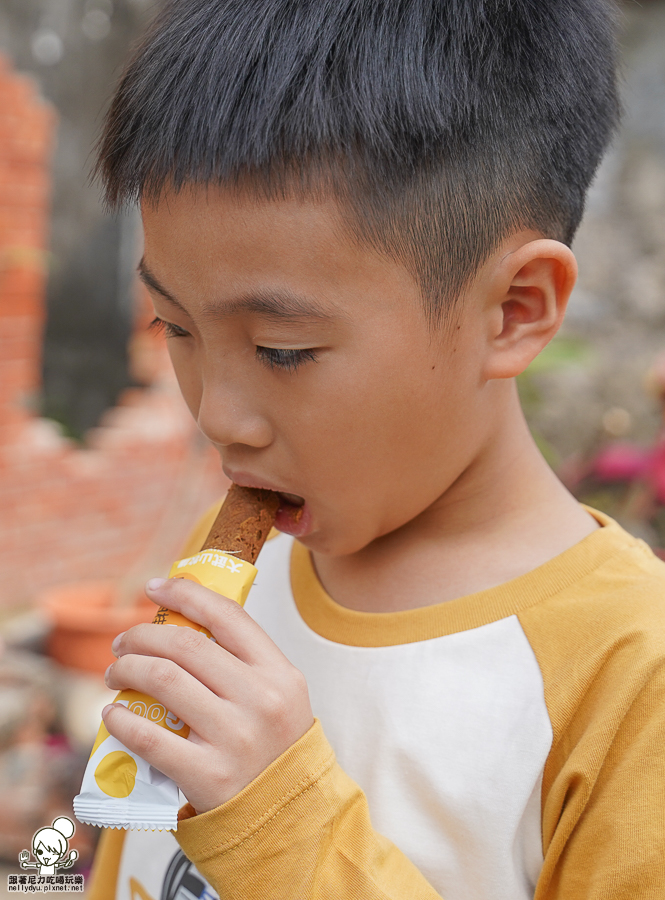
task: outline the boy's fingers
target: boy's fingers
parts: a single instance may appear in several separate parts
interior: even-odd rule
[[[131,712],[119,703],[106,708],[103,717],[104,723],[109,732],[130,750],[177,783],[182,784],[183,774],[190,767],[195,767],[200,748],[194,743],[171,733],[167,730]]]
[[[110,688],[118,690],[133,689],[152,697],[164,706],[165,712],[172,712],[186,723],[204,740],[212,743],[219,735],[219,720],[224,717],[226,700],[215,694],[199,681],[170,660],[137,655],[126,655],[107,669],[106,683]],[[130,712],[137,720],[142,718]]]
[[[238,658],[251,665],[261,664],[276,665],[286,662],[286,658],[258,624],[245,612],[239,604],[187,579],[174,578],[167,580],[156,589],[146,588],[146,593],[154,602],[179,612],[191,620],[207,628],[213,635],[218,643]]]
[[[122,635],[116,647],[116,655],[120,658],[130,655],[156,657],[172,661],[216,694],[230,700],[236,700],[243,696],[245,679],[251,671],[246,664],[215,641],[189,627],[142,624],[130,629]]]

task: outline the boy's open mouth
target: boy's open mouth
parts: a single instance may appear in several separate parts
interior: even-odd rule
[[[300,537],[307,533],[311,527],[311,516],[305,502],[304,498],[294,494],[283,492],[278,492],[280,502],[275,521],[275,527],[285,533]]]
[[[305,503],[304,498],[297,495],[284,492],[278,492],[278,495],[283,504],[300,508],[302,509]]]

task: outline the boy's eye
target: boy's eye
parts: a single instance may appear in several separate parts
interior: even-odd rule
[[[158,332],[162,331],[167,338],[184,337],[189,336],[188,332],[176,325],[156,317],[150,324],[147,329],[150,331]]]
[[[257,358],[266,365],[272,369],[277,368],[293,372],[303,363],[317,360],[317,354],[315,350],[311,349],[281,349],[257,346],[256,351]]]
[[[277,368],[292,372],[299,368],[303,363],[317,360],[317,352],[313,349],[282,349],[256,346],[256,354],[258,359],[272,369]],[[148,327],[148,331],[163,332],[167,338],[189,337],[189,333],[179,326],[156,317],[152,321]]]

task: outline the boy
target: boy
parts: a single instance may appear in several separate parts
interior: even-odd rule
[[[140,626],[116,638],[107,684],[148,692],[193,727],[187,742],[118,707],[107,707],[103,717],[110,732],[178,783],[187,799],[176,834],[108,832],[99,853],[93,896],[120,897],[320,898],[494,900],[661,897],[665,881],[665,682],[664,565],[606,516],[580,507],[558,482],[534,446],[520,410],[514,379],[557,332],[577,273],[570,244],[582,213],[585,192],[617,120],[612,12],[604,0],[173,0],[166,5],[121,80],[107,120],[99,161],[110,203],[140,199],[146,233],[141,275],[152,295],[184,397],[232,481],[280,491],[279,535],[265,546],[246,611],[190,582],[153,580],[148,595],[211,629],[216,645],[187,630]],[[207,522],[184,552],[198,549]]]

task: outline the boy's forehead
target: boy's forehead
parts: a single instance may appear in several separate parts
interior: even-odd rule
[[[210,238],[227,241],[242,240],[253,233],[269,239],[282,238],[297,234],[315,246],[318,240],[323,246],[334,242],[354,244],[344,225],[340,208],[333,199],[316,198],[312,196],[288,196],[269,199],[252,190],[209,184],[191,184],[178,189],[165,189],[155,201],[142,201],[141,210],[144,224],[149,231],[161,237],[174,229],[185,236],[208,234]]]
[[[140,266],[141,279],[155,292],[179,306],[190,288],[203,289],[206,295],[225,293],[224,311],[233,314],[246,311],[278,318],[344,318],[349,314],[347,300],[361,292],[366,299],[383,294],[386,304],[397,292],[408,304],[421,303],[418,285],[404,265],[356,241],[345,226],[339,207],[333,200],[292,197],[269,199],[223,187],[204,185],[164,192],[158,200],[141,204],[145,235],[145,253]]]

